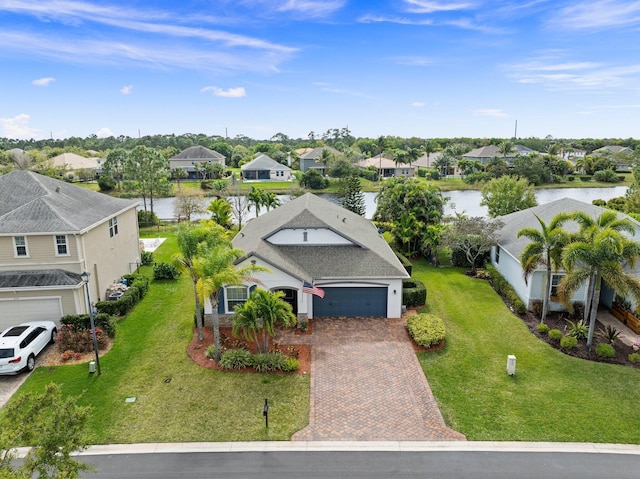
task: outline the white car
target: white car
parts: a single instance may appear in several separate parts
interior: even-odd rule
[[[57,334],[56,324],[51,321],[36,321],[34,322],[28,322],[8,328],[0,334],[0,375],[17,374],[24,370],[31,371],[35,368],[35,358],[47,345],[55,341]]]

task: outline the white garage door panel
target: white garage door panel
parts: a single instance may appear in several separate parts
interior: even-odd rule
[[[62,316],[62,308],[60,298],[48,298],[44,299],[40,298],[25,298],[23,299],[0,301],[0,331],[20,323],[28,321],[50,320],[58,322]]]

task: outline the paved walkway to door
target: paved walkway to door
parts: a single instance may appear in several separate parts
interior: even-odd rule
[[[465,436],[446,427],[405,329],[405,320],[398,319],[370,318],[323,319],[313,321],[313,335],[281,336],[278,341],[292,344],[309,343],[312,347],[310,415],[309,425],[293,435],[292,440],[403,441],[465,440]]]

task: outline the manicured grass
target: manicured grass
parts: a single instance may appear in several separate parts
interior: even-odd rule
[[[41,392],[46,384],[53,382],[61,384],[63,393],[79,397],[79,403],[93,408],[88,427],[94,444],[111,443],[148,442],[286,440],[295,432],[307,425],[309,412],[309,377],[305,375],[252,374],[222,372],[200,368],[187,357],[186,348],[192,337],[193,317],[192,288],[190,279],[184,275],[174,282],[151,282],[150,291],[133,312],[119,323],[114,346],[101,360],[102,376],[89,376],[87,364],[36,369],[17,393],[36,391]],[[156,252],[156,261],[168,261],[177,250],[175,239],[170,236]],[[270,400],[269,430],[266,430],[262,410],[265,398]],[[124,403],[128,397],[136,397],[135,403]],[[151,275],[150,268],[142,268],[145,274]]]
[[[469,440],[516,441],[550,441],[618,443],[640,443],[640,369],[585,361],[565,355],[533,336],[522,322],[508,310],[486,281],[471,278],[454,268],[432,268],[422,261],[414,264],[413,275],[425,282],[428,290],[428,311],[441,316],[447,327],[447,346],[440,352],[418,354],[421,364],[447,423],[453,428],[465,434]],[[510,353],[517,357],[517,371],[514,377],[506,375],[507,357]]]

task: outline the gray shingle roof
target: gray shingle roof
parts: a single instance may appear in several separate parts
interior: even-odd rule
[[[499,243],[502,248],[519,260],[520,255],[530,240],[524,237],[517,238],[517,233],[523,228],[528,227],[539,229],[541,228],[536,216],[540,217],[547,225],[558,213],[565,212],[583,211],[595,219],[607,209],[577,200],[569,198],[562,198],[546,204],[540,205],[524,210],[505,215],[499,218],[505,223],[504,227],[499,231]],[[564,224],[563,228],[570,232],[574,232],[578,230],[578,226],[575,222],[571,221]],[[636,224],[638,223],[626,215],[618,213],[619,216],[629,219]]]
[[[339,154],[340,152],[334,148],[327,146],[322,147],[317,147],[300,156],[300,159],[303,160],[311,159],[313,160],[318,159],[322,155],[322,151],[326,149],[331,153],[335,154]]]
[[[0,272],[0,289],[7,288],[37,287],[56,286],[76,286],[82,283],[81,275],[58,269],[51,269],[49,270],[10,271],[4,272]]]
[[[216,151],[207,148],[202,146],[193,146],[184,150],[170,159],[212,159],[224,160],[225,156]]]
[[[262,170],[273,170],[292,171],[289,167],[280,163],[266,155],[262,154],[253,160],[248,163],[241,166],[241,171]]]
[[[308,193],[250,221],[233,240],[234,246],[243,250],[249,256],[254,255],[287,272],[300,279],[307,280],[338,278],[404,278],[408,276],[404,268],[389,246],[370,221],[333,203]],[[289,228],[328,228],[352,241],[354,245],[334,246],[278,246],[270,243],[265,239],[277,231]]]
[[[114,198],[104,194],[91,191],[65,182],[24,170],[18,170],[0,177],[0,234],[59,233],[79,233],[122,212],[136,207],[137,201]]]

